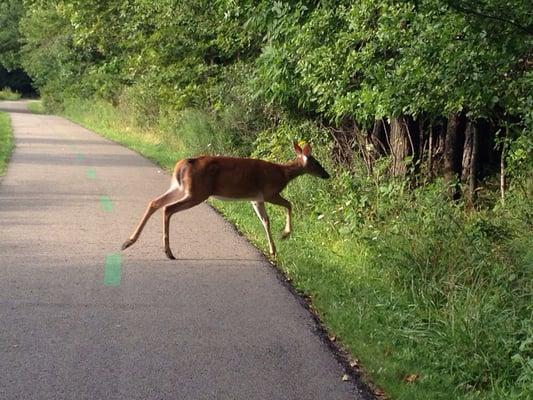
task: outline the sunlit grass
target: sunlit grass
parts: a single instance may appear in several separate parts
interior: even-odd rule
[[[183,154],[180,150],[180,146],[176,139],[165,135],[159,134],[154,130],[138,128],[130,119],[119,114],[105,103],[83,102],[83,108],[73,99],[72,102],[68,103],[65,110],[65,115],[75,122],[94,130],[103,136],[111,140],[124,145],[153,161],[157,163],[166,170],[171,170],[175,163]]]

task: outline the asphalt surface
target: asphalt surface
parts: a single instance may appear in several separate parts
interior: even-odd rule
[[[309,313],[279,280],[264,258],[211,209],[204,204],[174,216],[171,223],[171,246],[178,260],[167,260],[162,247],[162,216],[160,211],[149,221],[138,242],[124,253],[119,250],[140,219],[149,200],[167,189],[170,177],[137,154],[62,118],[27,113],[25,102],[0,102],[0,109],[10,113],[17,143],[7,173],[0,183],[0,399],[317,399],[359,399],[359,393],[353,382],[342,382],[343,368],[316,332],[317,328]],[[106,258],[121,253],[120,283],[103,284],[107,272]]]

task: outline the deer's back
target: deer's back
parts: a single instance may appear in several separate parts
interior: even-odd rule
[[[223,199],[262,200],[267,199],[283,190],[287,182],[286,176],[282,165],[277,164],[262,160],[247,158],[202,156],[201,157],[183,160],[176,166],[176,174],[178,169],[184,168],[183,179],[185,185],[192,192],[202,191],[204,195],[218,197]]]

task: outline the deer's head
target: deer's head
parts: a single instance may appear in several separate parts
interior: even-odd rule
[[[323,179],[327,179],[331,177],[326,170],[322,166],[311,154],[311,145],[307,144],[302,148],[294,141],[294,149],[296,153],[298,161],[303,168],[305,172],[311,175],[319,177]]]

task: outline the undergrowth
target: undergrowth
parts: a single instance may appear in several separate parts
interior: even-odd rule
[[[42,114],[46,113],[43,103],[41,100],[34,100],[27,103],[27,109],[32,112],[36,114]]]
[[[286,161],[292,157],[291,142],[296,139],[313,142],[316,158],[322,161],[333,177],[329,182],[303,176],[290,184],[285,196],[294,204],[294,232],[286,241],[277,238],[278,255],[275,261],[298,291],[307,296],[332,336],[357,359],[367,375],[393,399],[419,400],[434,399],[529,399],[533,394],[533,341],[532,308],[533,257],[531,175],[523,184],[508,191],[504,206],[493,193],[476,210],[448,200],[444,184],[439,181],[424,187],[408,190],[408,183],[386,179],[377,168],[372,177],[356,165],[349,169],[330,164],[331,149],[322,132],[310,122],[292,121],[264,129],[252,140],[236,141],[234,115],[225,120],[223,116],[188,109],[177,114],[161,112],[149,126],[134,120],[132,113],[100,101],[72,99],[65,102],[65,116],[135,150],[170,170],[178,158],[201,153],[251,155],[276,161]],[[224,203],[214,201],[214,205],[255,244],[266,251],[263,229],[248,203]],[[284,224],[283,210],[268,205],[274,231],[281,231]]]
[[[8,88],[5,88],[0,90],[0,100],[17,100],[21,98],[21,94],[13,91],[12,90]]]

